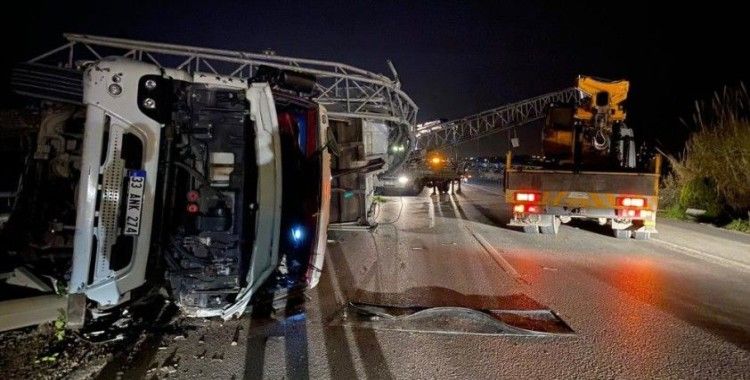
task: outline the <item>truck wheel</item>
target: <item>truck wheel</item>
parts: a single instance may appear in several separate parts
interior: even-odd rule
[[[528,234],[538,234],[539,232],[539,226],[535,225],[525,225],[527,226],[523,226],[523,231]]]
[[[411,196],[418,196],[423,190],[424,186],[420,183],[415,182],[412,185],[407,191],[407,193]]]
[[[450,182],[448,181],[442,181],[444,182],[440,182],[438,187],[440,192],[443,193],[448,193],[450,186]]]
[[[414,195],[418,195],[422,193],[424,189],[424,184],[420,183],[419,185],[415,187],[415,190],[416,194]]]
[[[552,234],[554,235],[558,233],[561,222],[561,221],[558,217],[554,216],[552,218],[552,224],[547,226],[540,226],[539,228],[542,234]]]
[[[651,234],[651,232],[647,231],[635,231],[634,238],[637,240],[650,240]]]
[[[631,238],[632,232],[631,230],[625,229],[613,229],[613,233],[616,238],[619,239],[627,239]]]

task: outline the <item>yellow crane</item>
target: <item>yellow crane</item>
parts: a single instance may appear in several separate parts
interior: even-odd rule
[[[582,96],[576,104],[555,105],[549,108],[543,132],[544,167],[540,169],[527,169],[513,166],[510,151],[507,156],[504,183],[506,201],[513,212],[509,225],[522,227],[526,233],[557,233],[560,223],[566,223],[573,218],[593,219],[610,226],[617,238],[647,239],[656,232],[655,225],[658,199],[659,155],[651,162],[644,162],[639,168],[636,162],[633,130],[625,125],[626,112],[622,106],[628,95],[629,82],[625,80],[608,80],[580,75],[577,79],[577,87]]]

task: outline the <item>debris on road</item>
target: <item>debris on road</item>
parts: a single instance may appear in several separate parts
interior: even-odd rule
[[[34,289],[46,293],[50,293],[53,289],[44,281],[32,273],[25,267],[18,267],[11,272],[0,274],[0,279],[5,279],[6,284]]]
[[[238,326],[235,331],[235,333],[233,339],[231,343],[232,346],[237,346],[238,344],[239,336],[241,329],[242,331],[242,326]]]

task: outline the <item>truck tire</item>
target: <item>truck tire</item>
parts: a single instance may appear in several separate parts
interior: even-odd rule
[[[632,231],[627,229],[613,229],[613,235],[618,239],[627,239],[631,238],[632,234]]]
[[[523,231],[528,234],[537,234],[541,231],[540,230],[538,225],[525,225],[527,226],[523,226]]]
[[[420,182],[415,182],[412,189],[414,197],[420,194],[421,194],[424,188],[424,184]]]
[[[443,181],[439,183],[438,188],[441,194],[442,193],[448,193],[448,192],[450,188],[450,182],[448,181]]]
[[[561,221],[558,217],[554,216],[552,218],[552,224],[547,226],[540,226],[539,228],[541,233],[544,234],[549,234],[556,235],[559,231]]]
[[[647,231],[635,231],[634,236],[635,239],[638,240],[650,240],[651,234],[651,232]]]

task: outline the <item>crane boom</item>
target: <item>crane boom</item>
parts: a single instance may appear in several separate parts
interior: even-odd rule
[[[39,97],[76,103],[81,98],[80,75],[76,76],[76,72],[83,72],[81,62],[98,60],[106,56],[119,56],[154,64],[161,68],[168,68],[248,79],[255,75],[259,67],[264,66],[305,74],[314,75],[316,79],[314,100],[328,109],[330,117],[355,118],[384,121],[410,128],[415,124],[418,108],[414,102],[401,88],[398,79],[394,79],[349,65],[337,62],[219,49],[77,34],[65,34],[68,43],[31,59],[13,72],[12,83],[17,92]],[[391,70],[396,71],[389,62]]]
[[[572,87],[502,106],[465,117],[437,124],[433,123],[416,131],[417,147],[421,149],[432,149],[455,145],[500,132],[544,118],[549,105],[555,103],[571,103],[577,101],[580,96],[580,91],[576,88]]]

